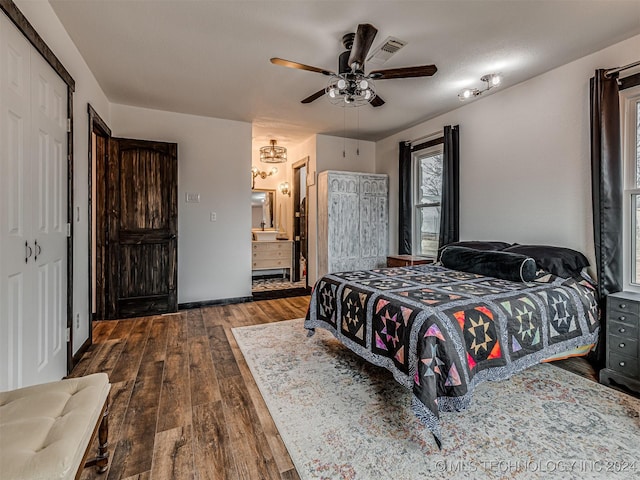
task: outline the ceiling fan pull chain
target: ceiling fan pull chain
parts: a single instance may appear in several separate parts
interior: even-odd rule
[[[343,154],[343,158],[346,158],[346,109],[343,109]]]
[[[356,111],[357,119],[357,133],[356,140],[357,138],[356,151],[356,155],[359,156],[359,110]]]

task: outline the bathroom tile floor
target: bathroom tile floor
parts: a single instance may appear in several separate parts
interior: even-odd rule
[[[252,279],[252,292],[261,292],[275,290],[282,290],[296,288],[303,288],[306,286],[304,278],[297,282],[292,282],[285,278],[277,277],[279,278],[256,278]]]

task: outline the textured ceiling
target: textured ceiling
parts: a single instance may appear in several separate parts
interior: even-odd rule
[[[482,87],[481,75],[492,72],[502,72],[505,88],[640,33],[640,1],[611,0],[393,1],[253,1],[49,0],[54,9],[111,102],[163,110],[252,122],[255,142],[267,144],[269,137],[286,146],[317,132],[376,140],[460,106],[457,93],[465,87]],[[373,48],[390,35],[409,43],[379,69],[436,63],[438,71],[433,77],[376,81],[376,89],[387,103],[381,107],[342,108],[331,105],[325,97],[305,106],[299,101],[325,86],[328,78],[320,74],[274,66],[268,60],[275,56],[336,71],[343,33],[354,31],[359,23],[371,23],[379,29]]]

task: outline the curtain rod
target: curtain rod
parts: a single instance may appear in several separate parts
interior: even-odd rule
[[[433,132],[423,136],[410,140],[405,141],[405,143],[413,144],[419,141],[425,140],[435,136],[438,135],[442,136],[443,134],[442,130],[438,130],[438,131]]]
[[[611,69],[605,71],[605,76],[609,76],[613,74],[621,72],[621,71],[629,69],[638,66],[640,66],[640,61],[636,61],[636,62],[620,67],[615,68]]]

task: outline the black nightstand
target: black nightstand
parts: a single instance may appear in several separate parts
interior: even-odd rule
[[[611,386],[622,385],[639,394],[640,392],[640,294],[628,292],[618,292],[607,297],[606,318],[606,368],[600,371],[599,382]]]

